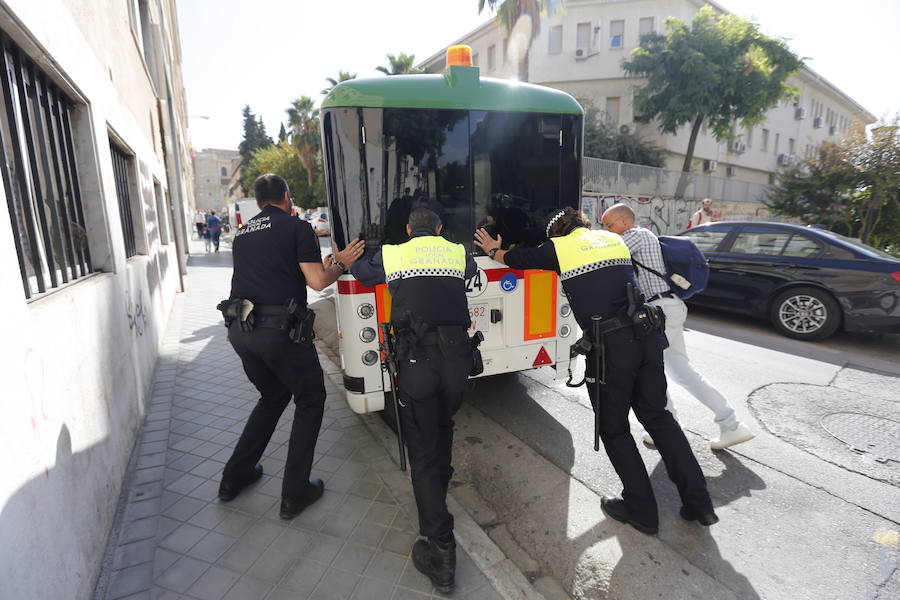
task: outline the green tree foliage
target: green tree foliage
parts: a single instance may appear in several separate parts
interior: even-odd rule
[[[321,91],[321,95],[327,95],[337,85],[342,82],[352,80],[356,78],[358,74],[340,70],[336,79],[328,77],[326,80],[328,82],[328,86]]]
[[[410,55],[402,52],[397,56],[391,54],[387,54],[388,66],[377,66],[376,70],[390,76],[404,74],[421,74],[423,71],[414,67],[415,59],[415,55]]]
[[[248,167],[242,173],[242,183],[247,189],[251,189],[256,178],[265,173],[275,173],[285,178],[288,183],[295,204],[306,209],[311,209],[322,204],[324,200],[324,182],[321,176],[317,177],[311,187],[308,182],[307,173],[299,161],[295,149],[287,142],[282,142],[276,145],[259,149],[255,152]]]
[[[868,136],[862,126],[855,127],[847,138],[837,144],[822,144],[814,156],[780,173],[770,192],[769,204],[776,213],[800,218],[808,223],[820,223],[839,233],[859,238],[864,242],[898,253],[900,249],[900,132],[900,113],[890,123],[877,125]]]
[[[622,133],[617,125],[609,121],[602,112],[592,102],[580,101],[585,108],[584,127],[584,155],[592,157],[656,167],[664,166],[665,151],[651,142],[644,140],[636,132]]]
[[[248,104],[242,109],[243,121],[243,138],[239,145],[239,151],[242,157],[241,168],[248,166],[254,152],[258,149],[272,146],[274,141],[266,134],[264,125],[261,118],[253,114]]]
[[[315,108],[313,100],[307,96],[302,96],[292,102],[290,107],[286,111],[288,118],[290,145],[294,148],[297,158],[307,174],[308,185],[313,188],[318,169],[320,143],[319,138],[319,110]]]
[[[655,119],[661,131],[672,135],[683,125],[691,123],[691,130],[683,168],[685,174],[690,171],[696,140],[702,124],[706,121],[717,141],[726,141],[734,138],[733,127],[737,121],[744,126],[752,126],[765,120],[767,112],[776,101],[796,93],[786,82],[788,77],[802,66],[802,61],[789,49],[784,41],[763,35],[754,23],[734,15],[716,15],[711,7],[705,5],[695,16],[690,26],[682,20],[671,17],[666,19],[666,34],[652,33],[642,36],[640,44],[622,64],[628,75],[647,77],[647,83],[636,91],[634,102],[636,118],[640,122],[649,122]],[[687,176],[682,175],[675,197],[681,197],[689,182]]]
[[[278,141],[279,143],[284,142],[287,138],[287,133],[283,122],[282,124],[281,122],[278,137]]]
[[[826,142],[821,145],[813,156],[780,172],[771,190],[768,204],[776,213],[800,218],[806,223],[824,225],[834,231],[847,235],[851,233],[852,216],[848,210],[857,181],[857,174],[845,160],[842,150],[838,145]]]
[[[515,25],[523,15],[529,15],[531,19],[531,36],[529,44],[540,34],[540,15],[552,16],[563,5],[563,0],[479,0],[478,5],[479,14],[486,8],[495,13],[497,22],[506,30],[507,40]],[[519,81],[528,81],[528,52],[526,48],[518,57],[517,72]]]
[[[248,104],[242,109],[243,123],[243,137],[238,149],[241,156],[242,188],[245,195],[249,194],[251,188],[243,184],[245,180],[243,176],[252,158],[254,152],[259,149],[272,146],[273,143],[270,137],[266,134],[264,125],[261,119],[252,113]]]

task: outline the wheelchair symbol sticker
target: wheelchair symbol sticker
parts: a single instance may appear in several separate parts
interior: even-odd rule
[[[514,273],[507,272],[509,273],[504,274],[500,280],[500,287],[502,291],[508,293],[512,292],[517,288],[518,280]]]

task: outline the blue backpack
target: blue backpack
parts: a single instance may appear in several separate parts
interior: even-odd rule
[[[665,275],[642,264],[632,258],[633,263],[665,280],[669,285],[672,292],[681,299],[686,299],[706,289],[709,277],[709,268],[708,261],[702,251],[690,238],[673,236],[658,236],[666,271]]]

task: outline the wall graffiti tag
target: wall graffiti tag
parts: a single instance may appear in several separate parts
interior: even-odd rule
[[[133,304],[130,297],[130,292],[126,290],[126,313],[130,330],[137,333],[138,336],[142,336],[146,327],[146,315],[141,291],[139,290],[137,302]]]
[[[595,228],[599,227],[600,218],[605,210],[617,203],[624,203],[634,210],[636,223],[640,226],[649,229],[658,235],[672,235],[685,230],[691,217],[700,207],[699,202],[662,196],[643,196],[608,194],[583,194],[581,204],[582,210]],[[757,203],[715,201],[714,220],[733,220],[737,221],[756,220],[766,220],[769,216],[768,207]]]

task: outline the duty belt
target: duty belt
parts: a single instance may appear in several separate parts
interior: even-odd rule
[[[254,317],[254,327],[263,328],[281,329],[285,323],[285,307],[282,305],[254,305],[253,311]]]
[[[620,329],[632,326],[632,320],[621,317],[615,317],[613,318],[602,320],[599,325],[599,330],[601,335]]]

